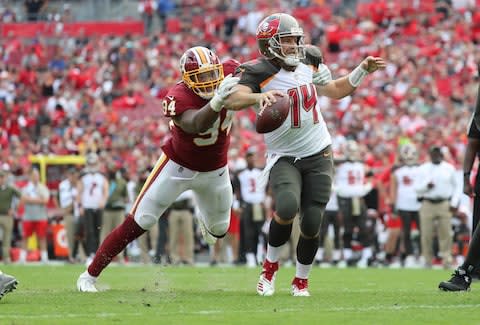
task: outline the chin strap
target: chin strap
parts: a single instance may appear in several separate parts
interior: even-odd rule
[[[269,52],[277,58],[281,60],[288,66],[290,66],[295,67],[299,65],[300,61],[300,59],[296,57],[285,57],[281,56],[269,47]]]

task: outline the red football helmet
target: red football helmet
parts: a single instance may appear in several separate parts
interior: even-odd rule
[[[182,78],[185,84],[197,95],[205,99],[209,99],[213,97],[214,93],[218,86],[224,78],[223,67],[219,59],[215,53],[207,48],[199,46],[188,49],[183,55],[180,60],[180,67],[182,74]]]
[[[290,15],[282,13],[276,13],[267,17],[261,22],[257,28],[256,34],[257,44],[262,55],[270,59],[277,57],[289,66],[297,66],[300,62],[301,59],[305,58],[304,36],[303,29],[299,27],[299,25],[296,19]],[[297,36],[296,54],[285,54],[282,47],[282,37]]]

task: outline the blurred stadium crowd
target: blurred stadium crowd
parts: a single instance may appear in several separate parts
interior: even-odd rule
[[[326,63],[335,78],[344,75],[366,54],[384,57],[388,65],[386,70],[367,80],[354,95],[339,101],[320,98],[322,113],[332,134],[337,157],[344,156],[343,149],[349,139],[358,142],[361,157],[373,176],[379,199],[374,209],[379,222],[386,225],[383,231],[389,231],[383,216],[391,214],[388,189],[392,167],[399,161],[398,154],[401,144],[414,143],[418,151],[420,162],[428,160],[428,151],[434,146],[440,146],[446,160],[460,170],[466,141],[466,130],[477,97],[480,32],[480,1],[388,0],[365,2],[324,0],[310,1],[211,1],[191,0],[161,1],[139,1],[132,15],[145,21],[145,34],[117,36],[101,35],[71,37],[66,35],[19,38],[14,35],[0,36],[0,160],[2,169],[9,172],[12,183],[24,184],[32,166],[29,155],[85,155],[90,152],[98,153],[101,171],[120,170],[126,181],[137,182],[159,157],[161,143],[168,135],[168,122],[161,112],[161,100],[167,89],[181,79],[178,64],[179,57],[191,46],[200,45],[212,48],[223,60],[232,57],[242,62],[258,57],[254,32],[260,20],[271,12],[287,12],[296,17],[302,24],[307,36],[306,43],[315,44],[322,48]],[[233,174],[246,167],[245,157],[249,148],[256,148],[257,166],[264,165],[262,137],[254,131],[255,112],[248,110],[235,114],[229,163]],[[52,16],[45,7],[38,18],[60,22],[76,20],[67,6]],[[0,11],[0,22],[14,22],[30,15],[25,13],[19,14],[6,4]],[[461,223],[469,225],[470,205],[461,208]],[[155,250],[157,244],[150,244],[150,249]]]

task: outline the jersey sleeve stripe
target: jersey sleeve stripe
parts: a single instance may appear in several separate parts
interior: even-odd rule
[[[130,212],[131,215],[134,216],[138,206],[144,195],[153,183],[169,160],[169,158],[164,154],[162,154],[162,155],[157,162],[154,168],[148,177],[139,194]]]
[[[272,81],[275,76],[275,74],[273,74],[273,75],[266,79],[260,83],[260,89],[262,89],[271,81]]]

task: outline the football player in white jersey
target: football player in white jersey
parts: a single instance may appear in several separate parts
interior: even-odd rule
[[[372,244],[373,239],[367,227],[367,207],[365,203],[364,198],[373,188],[372,184],[366,180],[366,165],[360,160],[361,156],[360,148],[356,141],[352,140],[348,140],[345,145],[344,151],[345,161],[339,165],[336,169],[335,185],[337,193],[339,209],[342,216],[344,227],[343,241],[344,247],[344,258],[347,262],[356,260],[352,254],[352,241],[355,234],[363,248],[362,255],[356,266],[366,267],[369,260],[373,257]],[[357,233],[354,232],[358,229]]]
[[[276,94],[291,97],[291,105],[289,115],[280,127],[264,135],[267,148],[267,164],[265,168],[265,175],[269,173],[269,180],[275,202],[276,210],[269,229],[267,254],[257,288],[257,294],[268,296],[274,293],[274,283],[281,248],[289,239],[295,215],[300,211],[300,221],[301,235],[297,247],[296,274],[292,282],[292,295],[297,296],[309,296],[308,285],[308,277],[318,248],[319,234],[323,212],[330,196],[333,173],[333,161],[330,136],[317,104],[317,96],[322,95],[337,99],[347,96],[353,92],[368,74],[385,67],[385,63],[382,58],[369,56],[348,75],[334,81],[327,66],[322,63],[321,52],[313,46],[308,47],[304,46],[304,34],[296,19],[288,14],[275,13],[262,20],[257,29],[256,36],[258,46],[263,58],[243,64],[237,70],[241,80],[225,104],[228,109],[238,110],[256,105],[259,109],[267,109],[272,102],[276,102]],[[316,52],[318,59],[316,63],[304,61],[306,50],[311,53]]]
[[[418,178],[418,153],[414,143],[409,143],[401,146],[399,151],[400,161],[401,165],[392,172],[390,187],[390,195],[393,206],[393,211],[399,215],[402,221],[402,236],[404,247],[404,251],[402,255],[402,264],[407,267],[417,266],[416,259],[413,255],[413,242],[411,236],[411,228],[414,221],[419,229],[420,225],[419,218],[419,210],[421,205],[417,197],[414,186],[414,180]]]
[[[77,186],[77,199],[80,209],[79,213],[82,217],[86,233],[87,265],[92,261],[100,242],[100,233],[104,208],[108,199],[109,191],[109,186],[107,178],[98,170],[99,160],[97,153],[88,153],[86,160],[86,166],[85,173],[81,176],[80,181]]]

